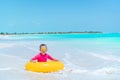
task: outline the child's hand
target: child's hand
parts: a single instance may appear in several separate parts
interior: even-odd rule
[[[52,61],[60,61],[56,59],[55,59]]]
[[[30,60],[30,62],[32,62],[36,63],[38,61],[34,60]]]

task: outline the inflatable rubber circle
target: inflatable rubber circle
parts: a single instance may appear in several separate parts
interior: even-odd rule
[[[64,64],[62,62],[58,61],[50,61],[46,62],[28,62],[25,67],[26,70],[36,72],[41,72],[45,73],[52,72],[56,72],[63,69],[64,68]]]

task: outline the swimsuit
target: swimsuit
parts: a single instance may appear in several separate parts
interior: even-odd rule
[[[54,58],[52,58],[49,54],[45,53],[45,54],[40,53],[38,54],[31,59],[33,60],[37,60],[39,62],[47,62],[47,59],[54,60]]]

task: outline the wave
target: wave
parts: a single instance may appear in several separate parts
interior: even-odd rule
[[[93,70],[83,69],[76,69],[68,70],[64,70],[63,73],[67,73],[80,74],[84,74],[88,75],[86,74],[93,75],[109,75],[116,74],[120,74],[120,69],[111,67],[104,67],[102,68]]]
[[[0,54],[0,63],[3,65],[0,65],[0,70],[7,70],[20,69],[22,70],[24,67],[27,60],[19,57],[17,56],[4,54]],[[4,67],[5,67],[5,68],[4,69]]]
[[[71,62],[71,60],[72,56],[67,53],[65,53],[65,58],[63,60],[66,66],[70,68],[70,67],[75,68],[80,68],[80,67]]]
[[[27,45],[22,44],[22,46],[24,46],[26,48],[35,52],[39,51],[38,50],[32,47],[27,46]]]
[[[11,67],[8,67],[4,68],[0,68],[0,71],[12,70],[12,68]]]
[[[114,61],[120,62],[120,57],[111,55],[104,55],[106,54],[102,55],[102,54],[91,53],[91,55],[105,60]]]
[[[0,48],[10,48],[14,46],[15,44],[14,43],[10,44],[6,43],[0,43]]]
[[[65,56],[65,58],[63,60],[65,64],[65,68],[62,72],[64,75],[66,73],[71,74],[69,73],[74,74],[84,74],[88,75],[86,74],[93,75],[107,75],[116,74],[120,74],[120,71],[119,66],[116,66],[114,65],[110,67],[111,66],[106,66],[102,64],[102,66],[100,65],[98,65],[99,67],[91,69],[92,68],[82,67],[84,66],[79,66],[72,62],[71,59],[72,56],[70,54],[66,53]],[[93,53],[89,53],[93,56],[104,60],[114,61],[117,62],[115,61],[120,62],[120,58],[112,55],[105,55]],[[115,64],[117,63],[112,62]],[[95,67],[94,65],[93,67]],[[96,66],[96,63],[95,64]]]
[[[29,36],[31,35],[8,35],[10,36],[4,35],[6,36],[0,36],[0,40],[18,40],[31,39],[36,39],[43,38],[38,36],[33,35]]]
[[[111,67],[104,67],[99,69],[98,69],[92,72],[94,74],[120,74],[120,69]]]
[[[15,60],[18,59],[16,60],[26,61],[26,59],[21,58],[17,56],[5,54],[0,54],[0,58],[1,57],[5,59],[9,59],[10,58],[14,60]]]

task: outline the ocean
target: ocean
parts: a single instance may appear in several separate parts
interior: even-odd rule
[[[36,34],[16,35],[1,35],[0,38],[0,64],[1,62],[0,69],[0,79],[3,80],[120,80],[120,52],[120,33],[105,33],[89,34],[85,33],[87,34]],[[41,43],[47,44],[48,48],[48,53],[55,58],[63,62],[65,66],[64,70],[58,71],[60,72],[46,73],[39,73],[28,71],[25,70],[25,64],[34,56],[39,53],[39,47]]]

